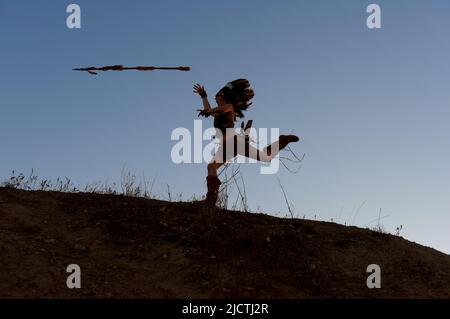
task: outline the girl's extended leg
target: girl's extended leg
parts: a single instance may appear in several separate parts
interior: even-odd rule
[[[278,141],[268,146],[262,151],[250,145],[248,141],[246,141],[245,137],[239,135],[235,135],[222,143],[212,160],[208,165],[208,170],[207,183],[208,191],[206,197],[206,202],[210,205],[214,206],[217,202],[219,189],[221,184],[217,173],[218,169],[228,161],[238,155],[240,155],[263,162],[270,162],[278,154],[280,150],[286,147],[290,142],[296,142],[300,139],[294,135],[281,135]]]
[[[299,141],[298,137],[294,135],[281,135],[278,141],[275,142],[268,146],[262,151],[250,145],[245,139],[246,138],[237,137],[237,142],[235,138],[235,142],[237,145],[237,154],[250,158],[263,162],[269,162],[276,157],[280,150],[284,149],[289,143]]]

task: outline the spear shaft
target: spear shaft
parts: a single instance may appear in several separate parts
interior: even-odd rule
[[[175,67],[163,67],[147,66],[125,67],[122,65],[112,65],[110,66],[97,67],[77,68],[76,68],[72,70],[79,71],[85,71],[91,74],[96,75],[97,75],[97,71],[120,71],[133,70],[143,71],[166,70],[190,71],[190,67],[185,66]]]

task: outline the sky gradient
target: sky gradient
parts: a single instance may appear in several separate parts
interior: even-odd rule
[[[373,228],[381,208],[385,229],[391,232],[403,224],[402,237],[450,253],[448,231],[450,224],[450,107],[450,36],[450,1],[361,1],[236,1],[110,1],[15,1],[0,2],[0,130],[1,142],[0,180],[9,177],[12,170],[29,173],[32,168],[43,178],[69,177],[79,185],[97,181],[118,181],[123,167],[156,179],[155,192],[164,194],[167,183],[174,193],[183,193],[184,198],[205,194],[206,164],[175,165],[170,159],[172,130],[180,126],[192,129],[201,100],[192,91],[193,83],[203,83],[211,97],[228,81],[242,77],[249,79],[255,91],[254,106],[246,115],[258,127],[279,127],[281,133],[295,133],[304,139],[293,148],[306,157],[298,174],[281,169],[277,175],[259,175],[259,164],[242,167],[250,209],[285,216],[287,210],[278,180],[282,183],[297,215]],[[191,72],[139,72],[105,73],[95,76],[70,70],[75,67],[100,66],[109,64],[174,66],[187,65],[193,67]],[[369,30],[366,26],[366,6],[371,3],[380,4],[382,11],[382,30]],[[71,3],[80,4],[82,11],[82,29],[73,31],[66,27],[66,6]],[[204,127],[212,125],[211,120],[204,120]]]

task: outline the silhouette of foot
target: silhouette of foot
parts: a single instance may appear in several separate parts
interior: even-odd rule
[[[279,140],[279,151],[280,151],[285,148],[288,144],[293,142],[297,142],[299,141],[299,137],[295,135],[280,135]],[[272,155],[271,154],[271,146],[269,146],[265,149],[268,156]]]

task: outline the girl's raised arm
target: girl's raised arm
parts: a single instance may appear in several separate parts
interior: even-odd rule
[[[209,111],[212,109],[210,104],[208,100],[206,91],[204,88],[204,87],[197,83],[198,84],[195,84],[193,88],[194,90],[193,92],[198,94],[201,96],[203,104],[204,110]]]

